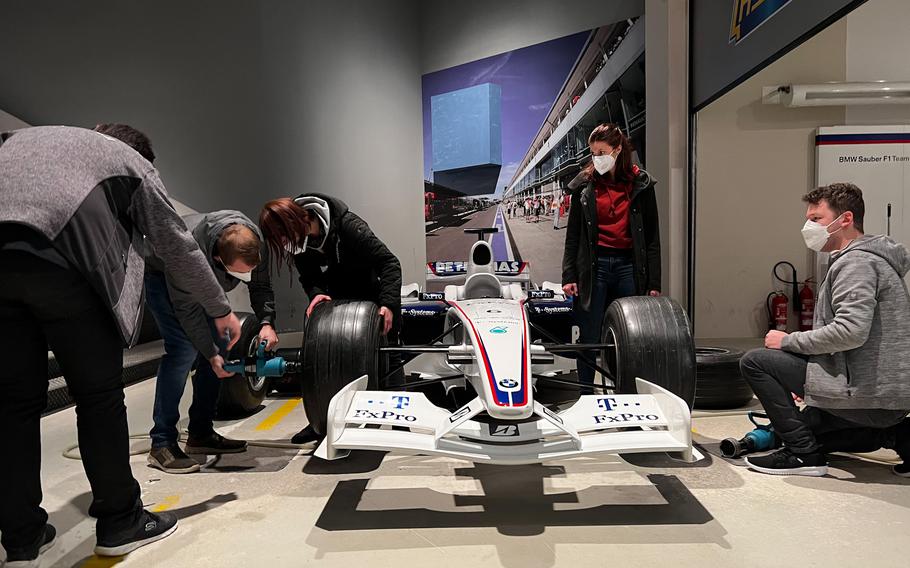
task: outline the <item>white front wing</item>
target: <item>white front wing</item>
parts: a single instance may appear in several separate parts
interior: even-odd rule
[[[537,420],[515,422],[500,420],[493,424],[473,420],[485,409],[479,398],[452,413],[433,405],[422,393],[366,391],[368,377],[364,376],[349,384],[333,397],[329,407],[326,437],[314,453],[318,457],[330,460],[346,457],[351,449],[396,450],[408,453],[445,455],[478,462],[497,464],[523,464],[602,453],[675,452],[685,461],[696,461],[699,455],[692,447],[690,410],[683,400],[666,390],[643,379],[636,379],[638,395],[584,395],[570,408],[557,413],[535,401],[533,410]],[[368,425],[406,427],[398,430],[369,428]]]

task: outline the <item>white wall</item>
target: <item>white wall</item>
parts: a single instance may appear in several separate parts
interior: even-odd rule
[[[688,132],[689,109],[688,96],[688,0],[647,0],[645,7],[646,33],[646,140],[647,170],[658,182],[656,190],[660,222],[662,272],[662,293],[675,299],[685,306],[687,302],[688,220],[687,194]]]
[[[910,6],[906,0],[869,0],[847,16],[846,57],[846,81],[910,81],[910,62],[908,56],[910,49]],[[910,124],[910,105],[848,106],[846,110],[846,125],[900,124]]]
[[[910,124],[910,105],[853,106],[787,109],[759,104],[761,87],[781,84],[839,81],[910,81],[910,66],[905,55],[910,52],[910,13],[906,0],[869,0],[842,19],[700,112],[697,124],[697,157],[696,334],[700,337],[753,337],[763,335],[767,318],[762,309],[765,295],[780,284],[769,278],[772,265],[778,260],[788,260],[796,266],[802,279],[814,271],[813,262],[800,237],[799,228],[803,221],[800,194],[815,185],[815,153],[812,135],[818,126],[843,125]]]
[[[156,163],[171,194],[195,210],[238,209],[255,219],[262,204],[270,198],[318,190],[345,199],[400,256],[406,280],[422,278],[424,269],[421,156],[419,29],[417,2],[411,0],[328,2],[198,0],[192,3],[170,0],[155,3],[154,10],[144,3],[101,0],[83,3],[12,0],[0,6],[0,52],[17,56],[0,58],[0,107],[33,124],[66,124],[90,127],[101,121],[128,122],[148,133],[159,157]],[[298,326],[304,296],[285,270],[276,280],[281,328]]]
[[[703,338],[758,337],[766,331],[767,317],[763,308],[766,295],[781,284],[771,281],[771,267],[780,259],[794,264],[801,279],[807,277],[811,261],[799,231],[805,220],[801,196],[814,186],[814,135],[816,127],[844,123],[844,107],[828,107],[791,109],[761,103],[762,86],[845,80],[844,48],[848,24],[842,19],[702,110],[697,117],[696,309],[695,313],[696,335]]]

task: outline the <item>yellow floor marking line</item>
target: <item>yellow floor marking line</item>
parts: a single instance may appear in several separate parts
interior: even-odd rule
[[[255,429],[257,431],[266,431],[271,429],[279,423],[297,407],[302,402],[302,398],[293,398],[283,403],[268,417],[261,422]]]
[[[126,556],[106,557],[92,556],[79,565],[79,568],[111,568],[124,561]]]
[[[172,495],[166,497],[158,504],[152,509],[152,512],[159,513],[167,510],[175,506],[180,500],[180,495]]]

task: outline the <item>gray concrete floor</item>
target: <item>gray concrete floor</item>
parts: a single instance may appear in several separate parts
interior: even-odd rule
[[[310,452],[256,447],[243,454],[208,460],[203,472],[180,477],[148,468],[143,454],[131,460],[148,508],[175,511],[181,519],[177,534],[119,560],[93,558],[94,522],[85,515],[91,497],[80,463],[60,455],[76,441],[74,410],[68,409],[42,419],[45,505],[60,534],[57,545],[46,554],[44,566],[66,567],[133,566],[151,567],[314,566],[498,566],[530,568],[557,566],[744,566],[907,567],[904,545],[910,523],[910,481],[892,475],[886,462],[896,457],[888,451],[861,458],[835,456],[829,476],[822,478],[780,478],[749,472],[742,465],[710,455],[719,439],[749,430],[745,417],[697,411],[692,428],[709,457],[696,465],[681,464],[663,456],[610,456],[517,467],[488,466],[450,459],[361,452],[342,462],[327,463],[308,457]],[[223,434],[260,441],[284,441],[306,423],[299,402],[275,399],[252,418],[218,424]],[[154,380],[127,388],[131,432],[142,434],[149,429]],[[140,453],[149,443],[138,439],[133,446]]]

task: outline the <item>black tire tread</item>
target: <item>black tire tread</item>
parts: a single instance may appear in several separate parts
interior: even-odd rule
[[[741,374],[739,362],[744,352],[738,349],[719,347],[701,347],[696,350],[697,370],[697,383],[695,407],[701,409],[727,409],[740,407],[745,405],[752,400],[753,393],[748,383]],[[718,350],[713,352],[708,350]]]
[[[333,396],[347,384],[365,374],[369,375],[369,388],[376,388],[380,372],[378,347],[382,345],[378,306],[371,302],[359,301],[334,300],[317,305],[307,323],[304,335],[301,386],[303,401],[308,420],[317,433],[325,434],[328,406]]]
[[[695,374],[695,348],[688,316],[678,303],[667,297],[635,296],[616,300],[609,307],[605,318],[603,338],[605,343],[608,339],[608,330],[612,329],[616,339],[619,358],[614,372],[617,382],[617,391],[621,393],[636,393],[634,377],[640,377],[669,390],[684,400],[692,408],[695,398],[696,385]]]

